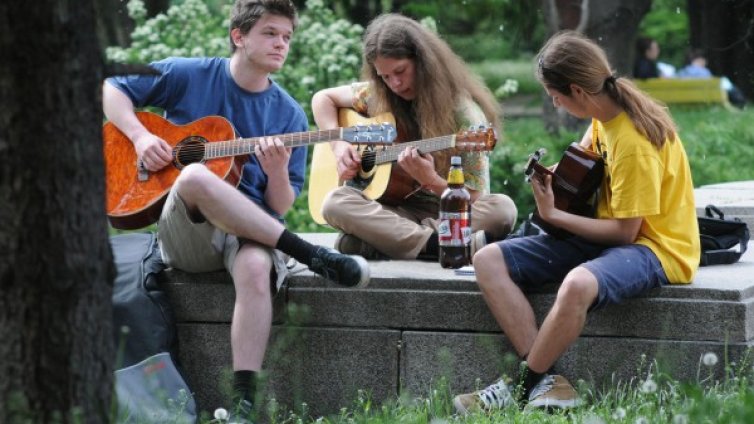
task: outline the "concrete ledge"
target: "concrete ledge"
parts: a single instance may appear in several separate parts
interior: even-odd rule
[[[504,359],[511,348],[486,307],[473,277],[456,275],[433,262],[405,261],[371,261],[372,282],[368,288],[357,290],[340,288],[299,266],[287,280],[285,289],[275,298],[275,318],[265,363],[270,379],[268,394],[289,407],[306,402],[312,415],[331,413],[353,404],[359,388],[368,391],[376,402],[397,396],[401,391],[424,396],[440,376],[448,377],[454,391],[466,391],[493,380],[503,372],[513,373],[514,362]],[[574,380],[583,379],[600,385],[610,383],[613,374],[623,380],[634,378],[643,358],[656,359],[677,379],[695,379],[701,354],[711,351],[737,361],[754,343],[754,244],[750,244],[747,252],[739,264],[702,267],[692,285],[662,287],[630,301],[589,315],[583,334],[555,366],[559,372]],[[230,384],[230,322],[234,299],[233,283],[227,273],[189,274],[170,269],[161,275],[161,283],[170,297],[178,325],[180,348],[179,359],[201,409],[210,411],[225,404]],[[697,205],[712,203],[724,209],[726,215],[751,216],[754,209],[754,187],[749,182],[697,189]],[[556,286],[529,295],[540,323],[553,302]],[[304,234],[305,238],[317,244],[332,245],[336,234]],[[737,196],[717,196],[717,190],[733,191]]]

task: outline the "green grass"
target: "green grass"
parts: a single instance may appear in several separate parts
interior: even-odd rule
[[[519,404],[489,413],[476,413],[463,418],[455,413],[452,404],[453,392],[451,382],[441,379],[423,396],[415,397],[404,395],[379,404],[363,391],[356,392],[354,402],[331,415],[319,417],[309,415],[307,404],[299,405],[294,411],[286,410],[273,400],[266,405],[266,413],[271,424],[316,423],[339,424],[390,424],[395,423],[440,424],[459,423],[472,424],[507,423],[692,423],[754,423],[754,372],[747,356],[739,364],[716,360],[716,364],[704,365],[700,359],[695,382],[681,382],[664,373],[655,363],[638,363],[635,378],[629,381],[617,382],[599,389],[583,381],[574,382],[583,402],[580,407],[567,411],[553,411],[529,410]],[[724,375],[716,380],[712,375]]]
[[[518,94],[537,94],[541,93],[541,87],[534,77],[533,70],[533,59],[525,59],[523,60],[491,60],[470,64],[471,69],[484,80],[486,84],[493,92],[508,79],[512,79],[518,81]]]

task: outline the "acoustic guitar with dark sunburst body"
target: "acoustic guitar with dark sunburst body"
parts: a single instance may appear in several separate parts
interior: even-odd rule
[[[542,157],[546,154],[546,150],[541,148],[530,156],[524,171],[526,181],[546,175],[552,175],[552,187],[556,208],[571,213],[583,216],[593,216],[595,209],[595,196],[604,177],[605,167],[603,158],[598,154],[590,150],[586,150],[575,142],[569,145],[554,171],[540,164]],[[549,234],[561,238],[568,237],[571,233],[551,225],[542,219],[536,210],[532,215],[532,221]]]

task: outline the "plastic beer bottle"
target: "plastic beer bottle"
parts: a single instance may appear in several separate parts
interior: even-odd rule
[[[471,208],[470,195],[464,184],[464,176],[460,156],[452,156],[451,165],[448,177],[448,188],[443,192],[440,202],[438,235],[439,249],[439,260],[442,268],[458,268],[470,264],[471,218]]]

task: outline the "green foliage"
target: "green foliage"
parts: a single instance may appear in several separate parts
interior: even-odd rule
[[[265,408],[270,423],[281,424],[307,423],[344,424],[362,423],[377,424],[409,423],[424,424],[559,423],[667,423],[679,424],[702,423],[754,423],[754,374],[749,356],[745,355],[739,363],[719,363],[715,353],[705,353],[698,363],[698,378],[694,381],[681,382],[675,379],[656,362],[646,363],[646,358],[642,355],[634,377],[628,381],[619,381],[601,390],[582,380],[574,382],[584,405],[568,411],[527,409],[523,406],[514,405],[487,413],[478,412],[462,417],[454,413],[452,398],[457,394],[452,387],[453,380],[446,377],[436,378],[423,396],[414,397],[405,392],[380,404],[374,401],[368,391],[357,390],[353,403],[328,416],[312,417],[306,404],[302,403],[289,410],[272,399],[268,400]],[[713,363],[706,362],[709,355],[715,358]]]
[[[659,60],[673,65],[679,68],[683,66],[684,55],[689,46],[688,41],[690,37],[689,33],[688,16],[686,12],[687,0],[653,0],[650,11],[641,22],[639,29],[639,34],[653,38],[657,41],[661,49]]]
[[[358,79],[361,60],[361,35],[364,28],[337,17],[331,9],[326,8],[322,0],[308,0],[306,9],[300,18],[300,24],[296,31],[286,65],[274,78],[304,107],[311,122],[310,100],[313,94],[320,89],[352,82]]]
[[[679,128],[679,133],[688,155],[695,186],[724,182],[754,179],[754,168],[750,165],[754,159],[754,128],[746,123],[754,121],[754,110],[732,111],[721,107],[705,108],[671,107],[671,113]],[[545,130],[539,118],[519,118],[506,121],[503,143],[499,143],[492,155],[491,168],[491,191],[508,194],[513,199],[519,210],[519,218],[523,218],[535,208],[531,191],[523,178],[523,169],[529,155],[542,146],[549,151],[543,162],[556,163],[569,143],[580,139],[581,133],[563,133],[553,136]]]
[[[754,110],[750,109],[743,112],[731,111],[722,107],[710,108],[678,108],[671,110],[676,121],[690,161],[695,186],[729,181],[754,180],[754,166],[750,166],[754,158],[754,127],[750,124],[754,118]]]
[[[409,2],[401,8],[401,12],[419,18],[431,16],[437,20],[439,33],[444,36],[453,49],[468,62],[516,58],[524,51],[535,51],[544,39],[544,27],[541,15],[541,9],[528,2],[512,0],[435,0],[433,1]]]
[[[363,28],[338,17],[319,0],[308,0],[306,9],[300,16],[299,25],[294,35],[286,65],[274,77],[302,106],[311,120],[310,99],[317,89],[354,81],[358,77],[361,55],[360,39]],[[143,0],[128,0],[129,15],[136,21],[131,44],[128,48],[110,47],[105,50],[108,59],[115,62],[132,63],[146,63],[174,56],[225,56],[229,55],[228,18],[232,0],[217,0],[210,8],[204,0],[184,0],[178,4],[174,4],[164,13],[147,20]]]
[[[538,94],[542,93],[542,89],[534,76],[532,57],[527,57],[520,60],[488,60],[469,64],[470,68],[478,75],[482,78],[486,85],[494,92],[504,85],[510,80],[516,81],[517,86],[516,90],[516,94]],[[497,97],[500,99],[505,97]]]
[[[224,15],[212,13],[203,0],[185,0],[179,5],[171,5],[166,13],[147,19],[143,0],[129,0],[128,6],[129,16],[135,21],[135,28],[131,35],[132,42],[128,48],[108,47],[105,52],[108,59],[115,62],[130,63],[147,63],[173,56],[225,56],[229,50],[227,22],[223,17],[229,14],[229,3],[223,6]]]

